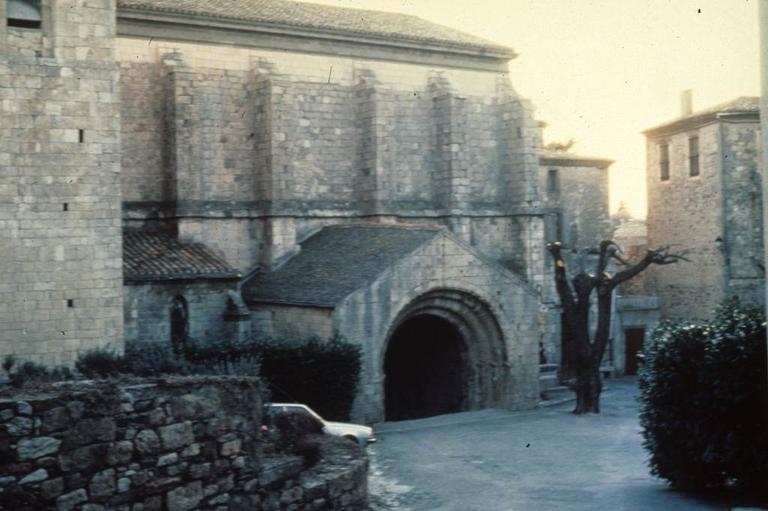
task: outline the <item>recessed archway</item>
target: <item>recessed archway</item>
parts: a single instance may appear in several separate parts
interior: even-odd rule
[[[408,319],[397,328],[390,340],[385,358],[385,415],[388,420],[411,419],[461,411],[465,406],[466,357],[464,341],[455,326],[446,320],[434,315],[424,314]]]
[[[502,331],[488,304],[474,295],[459,290],[441,289],[420,296],[403,309],[391,328],[383,355],[382,368],[384,375],[384,408],[386,420],[402,420],[502,405],[508,394],[509,368]]]

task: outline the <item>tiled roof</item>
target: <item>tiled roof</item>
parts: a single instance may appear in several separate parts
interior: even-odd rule
[[[544,149],[540,149],[539,153],[540,163],[547,165],[570,166],[589,166],[601,168],[606,168],[615,162],[613,160],[606,158],[579,155],[563,151],[555,151]]]
[[[128,281],[145,280],[161,280],[207,278],[236,278],[239,274],[210,249],[201,243],[183,243],[167,235],[155,232],[135,231],[123,231],[123,263],[124,279]]]
[[[674,132],[679,130],[688,129],[694,126],[709,122],[716,119],[719,114],[759,114],[760,106],[760,98],[744,96],[714,106],[706,109],[694,112],[689,115],[658,125],[642,132],[647,135],[651,135]]]
[[[415,16],[396,13],[338,7],[285,0],[117,0],[118,11],[151,11],[192,16],[203,16],[276,27],[295,27],[326,32],[335,32],[407,41],[430,43],[444,46],[496,52],[512,58],[515,54],[511,49],[461,31],[424,20]]]
[[[399,260],[440,234],[441,227],[426,225],[409,226],[388,224],[356,224],[345,226],[333,226],[324,228],[303,242],[299,253],[271,273],[257,274],[244,285],[243,294],[247,302],[277,303],[326,307],[333,307],[350,294],[376,279],[381,273]]]

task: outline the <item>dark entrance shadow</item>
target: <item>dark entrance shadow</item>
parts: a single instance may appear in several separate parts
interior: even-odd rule
[[[385,381],[385,408],[386,420],[393,421],[420,418],[466,410],[466,363],[465,344],[458,330],[449,322],[437,316],[424,314],[410,318],[398,327],[390,340],[384,361]]]

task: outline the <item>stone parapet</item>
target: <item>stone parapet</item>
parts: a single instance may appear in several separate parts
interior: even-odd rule
[[[305,470],[300,459],[282,456],[266,459],[260,430],[262,414],[259,379],[243,377],[184,377],[116,383],[92,382],[59,384],[33,393],[16,393],[0,399],[0,509],[26,510],[123,509],[179,510],[238,509],[363,509],[366,503],[367,462],[359,450],[324,444],[324,456],[315,466]]]

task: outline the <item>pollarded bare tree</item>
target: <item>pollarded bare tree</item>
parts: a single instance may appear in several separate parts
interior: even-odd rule
[[[617,286],[637,275],[653,264],[665,265],[688,260],[681,255],[669,254],[669,247],[663,247],[648,251],[643,258],[634,263],[627,262],[621,255],[619,247],[612,241],[603,241],[593,253],[598,255],[594,274],[582,271],[575,275],[569,280],[566,263],[561,253],[564,248],[560,242],[549,243],[547,247],[555,263],[555,281],[565,320],[573,335],[575,360],[576,392],[577,402],[573,414],[599,413],[599,402],[602,386],[600,375],[600,366],[610,335],[610,324],[612,304],[612,294]],[[594,290],[597,294],[597,325],[594,338],[590,335],[589,321],[590,299]],[[625,268],[614,274],[608,273],[608,266],[612,259]]]

